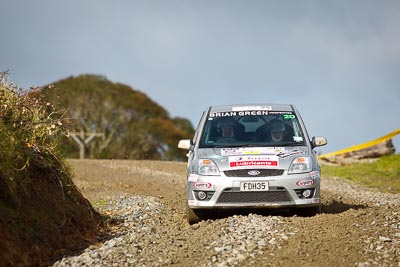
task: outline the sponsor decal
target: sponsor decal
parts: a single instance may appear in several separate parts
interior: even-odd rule
[[[312,179],[316,179],[320,178],[320,172],[318,171],[314,171],[310,172],[310,175]]]
[[[259,148],[245,148],[243,152],[244,155],[252,155],[252,154],[256,155],[260,154],[269,155],[276,155],[276,154],[284,152],[286,150],[282,147],[263,147]]]
[[[286,114],[290,115],[293,113],[290,111],[271,111],[270,114],[277,115],[282,115]]]
[[[241,155],[243,153],[242,150],[244,149],[240,148],[224,148],[222,149],[221,150],[221,156],[237,155]]]
[[[189,174],[188,179],[188,181],[195,182],[196,182],[199,176],[198,174]]]
[[[238,107],[232,107],[232,110],[235,111],[268,111],[272,110],[272,107],[270,106],[242,106]]]
[[[230,157],[229,160],[229,166],[232,167],[239,167],[258,166],[266,166],[277,167],[279,164],[279,158],[276,156],[240,156],[236,157]]]
[[[241,116],[249,116],[264,115],[268,115],[268,111],[262,110],[264,111],[259,110],[257,111],[254,110],[250,111],[240,111],[237,113]]]
[[[292,150],[290,150],[281,152],[276,155],[281,158],[286,158],[293,155],[304,154],[304,152],[300,150],[296,149]]]
[[[282,147],[254,147],[249,148],[227,148],[221,149],[221,156],[245,155],[258,155],[262,154],[267,155],[275,155],[283,152],[286,150]]]
[[[283,119],[286,120],[292,120],[296,118],[296,116],[292,114],[283,114]]]
[[[296,142],[302,142],[303,141],[303,137],[297,136],[293,136],[293,140]]]
[[[310,186],[314,184],[314,180],[301,180],[296,182],[296,186]]]
[[[216,118],[223,117],[242,116],[249,116],[264,115],[268,115],[270,110],[273,109],[269,106],[244,106],[242,107],[234,107],[233,106],[232,111],[218,112],[213,112],[209,113],[209,115],[208,119],[210,120]]]
[[[231,112],[219,112],[209,113],[209,118],[226,117],[237,116],[237,112],[233,111],[229,111]]]
[[[201,190],[212,189],[213,187],[213,185],[211,183],[207,182],[194,182],[193,185],[193,189],[196,190]]]

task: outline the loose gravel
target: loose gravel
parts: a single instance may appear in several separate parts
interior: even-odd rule
[[[192,226],[183,227],[179,225],[173,225],[174,217],[167,214],[173,215],[174,210],[153,197],[131,196],[122,196],[115,200],[109,200],[105,206],[98,208],[100,212],[111,215],[116,220],[122,222],[110,229],[114,237],[97,246],[91,246],[78,256],[66,257],[57,262],[52,266],[164,266],[181,263],[176,257],[182,252],[187,253],[188,258],[191,254],[200,254],[204,255],[194,263],[200,266],[235,266],[246,260],[254,264],[257,256],[263,254],[267,247],[271,249],[280,249],[283,241],[288,240],[288,235],[283,228],[284,221],[279,217],[264,217],[260,215],[252,214],[245,216],[234,215],[230,217],[213,221],[204,221]],[[188,251],[192,245],[196,246],[200,244],[203,251]],[[197,236],[198,240],[187,241],[190,236]]]
[[[224,214],[215,218],[192,225],[187,224],[184,212],[185,192],[184,181],[176,180],[176,176],[169,175],[173,178],[163,180],[166,187],[174,179],[174,187],[179,193],[161,196],[159,188],[163,185],[158,184],[153,196],[137,195],[137,188],[130,194],[114,189],[113,194],[99,202],[95,207],[102,213],[111,217],[118,223],[111,224],[107,240],[101,240],[83,251],[79,255],[66,257],[55,262],[53,266],[358,266],[362,267],[377,266],[400,266],[400,195],[386,194],[367,190],[346,182],[341,179],[327,178],[321,182],[322,196],[322,213],[313,217],[304,217],[282,213],[241,213]],[[142,192],[149,193],[149,188]]]

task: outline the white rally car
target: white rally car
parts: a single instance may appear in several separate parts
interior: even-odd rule
[[[296,108],[292,105],[263,104],[245,105],[213,106],[204,111],[197,128],[193,139],[180,140],[178,147],[189,150],[187,172],[187,215],[189,223],[196,223],[216,209],[239,208],[302,208],[304,212],[312,215],[320,211],[320,169],[313,148],[327,144],[326,137],[317,137],[309,138],[304,124]]]

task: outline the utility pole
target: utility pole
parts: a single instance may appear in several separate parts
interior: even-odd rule
[[[104,133],[100,133],[92,132],[87,133],[85,132],[81,129],[82,130],[78,133],[73,133],[75,132],[70,133],[70,135],[78,144],[80,148],[80,159],[84,159],[85,157],[85,147],[96,137],[100,137],[104,138]]]

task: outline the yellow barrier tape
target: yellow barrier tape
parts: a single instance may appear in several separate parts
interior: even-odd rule
[[[350,152],[367,148],[378,144],[382,142],[386,141],[399,134],[400,134],[400,128],[386,135],[374,140],[358,145],[357,145],[344,149],[338,151],[325,154],[318,156],[318,158],[325,158],[333,156]]]

